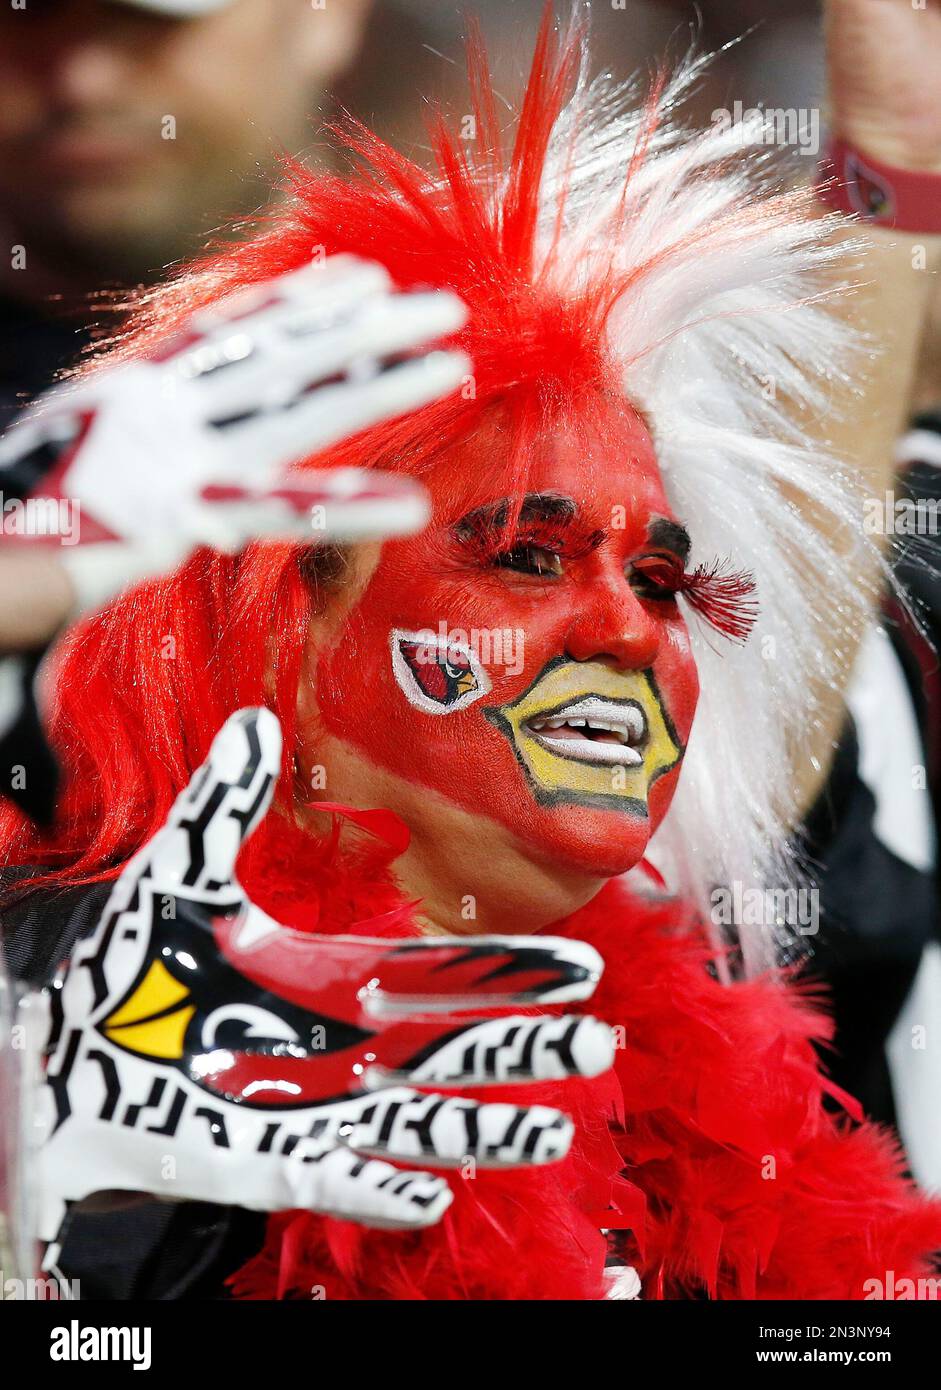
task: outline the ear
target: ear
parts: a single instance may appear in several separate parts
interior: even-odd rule
[[[297,727],[299,735],[299,743],[303,738],[303,731],[312,727],[317,713],[316,688],[316,666],[319,653],[323,648],[325,633],[325,621],[322,614],[312,614],[301,662],[296,700]]]
[[[351,613],[362,597],[380,558],[382,542],[374,541],[348,546],[325,546],[311,550],[309,559],[302,564],[302,571],[312,593],[311,614],[300,669],[296,701],[297,725],[301,739],[305,730],[317,726],[317,663],[322,652],[329,650],[342,639],[343,629]],[[269,668],[268,678],[273,679],[273,670]]]

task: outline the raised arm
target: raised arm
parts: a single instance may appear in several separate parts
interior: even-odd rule
[[[935,213],[911,231],[903,229],[912,221],[911,202],[899,210],[897,227],[866,220],[867,251],[863,252],[859,288],[842,298],[840,309],[873,341],[864,376],[852,389],[833,386],[833,412],[820,422],[821,444],[849,462],[857,474],[863,495],[881,498],[894,482],[894,443],[906,420],[921,342],[941,263],[941,236],[923,231],[941,218],[941,4],[930,0],[920,9],[907,0],[827,0],[824,7],[828,80],[829,124],[832,135],[876,167],[903,170],[938,180],[922,183],[922,208],[929,208],[933,195]],[[845,714],[841,689],[833,686],[819,691],[819,723],[805,746],[796,750],[795,765],[802,801],[807,806],[822,787]],[[859,583],[879,591],[879,575],[875,548],[867,558],[847,542],[848,561],[860,566]],[[841,674],[848,682],[862,633],[860,628],[840,644]],[[816,606],[821,619],[821,642],[834,641],[834,620],[824,593]],[[839,167],[837,177],[845,184],[846,167]]]

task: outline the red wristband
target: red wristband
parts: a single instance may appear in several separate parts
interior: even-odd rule
[[[926,235],[941,234],[941,174],[923,173],[887,165],[865,155],[843,140],[833,138],[818,168],[817,193],[824,202],[842,212],[855,214],[868,223]]]

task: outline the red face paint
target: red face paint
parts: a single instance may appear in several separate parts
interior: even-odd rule
[[[533,452],[517,527],[500,489],[499,432],[482,434],[452,454],[426,479],[433,498],[433,519],[424,534],[386,543],[377,567],[333,648],[317,664],[317,697],[324,726],[383,768],[440,794],[464,809],[499,821],[537,858],[605,876],[637,863],[672,797],[696,706],[698,683],[686,627],[672,592],[634,563],[659,554],[682,573],[683,530],[671,520],[648,433],[639,418],[618,416],[588,438],[556,437]]]

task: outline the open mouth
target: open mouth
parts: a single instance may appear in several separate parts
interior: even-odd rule
[[[484,714],[509,740],[537,799],[542,805],[575,804],[596,806],[646,817],[648,793],[653,783],[678,763],[683,751],[650,671],[620,671],[601,661],[578,662],[558,657],[547,664],[527,689],[512,702],[497,708],[485,707]]]
[[[553,711],[524,721],[522,730],[548,751],[558,756],[589,764],[612,766],[640,766],[643,762],[643,750],[648,739],[648,723],[643,709],[638,702],[589,698],[569,703]]]

